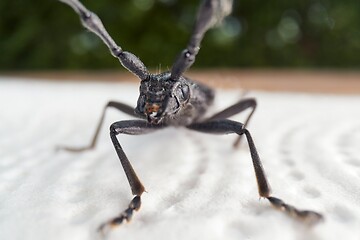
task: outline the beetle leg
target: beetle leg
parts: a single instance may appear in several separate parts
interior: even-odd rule
[[[142,120],[129,120],[127,121],[121,121],[113,123],[110,127],[110,136],[116,152],[119,158],[121,164],[124,170],[131,188],[132,194],[135,196],[130,203],[127,209],[126,209],[116,217],[103,224],[99,227],[99,231],[105,234],[109,227],[113,227],[119,225],[125,221],[130,221],[132,217],[134,211],[138,211],[141,205],[141,196],[145,189],[132,166],[121,146],[116,136],[119,134],[135,135],[139,135],[149,133],[162,128],[168,126],[164,124],[160,124],[154,125]]]
[[[99,121],[93,137],[89,145],[88,146],[80,147],[79,147],[57,146],[56,150],[64,150],[72,152],[80,152],[93,149],[95,148],[100,130],[104,121],[106,110],[110,107],[112,107],[118,110],[131,116],[139,118],[139,116],[134,113],[134,108],[130,106],[123,103],[113,101],[109,101],[106,105],[103,110]]]
[[[257,106],[257,101],[253,98],[245,98],[247,99],[243,99],[220,112],[215,114],[206,120],[207,121],[223,119],[225,119],[242,112],[248,109],[252,109],[251,110],[244,123],[243,129],[244,128],[246,128]],[[242,135],[238,136],[233,145],[234,147],[238,147],[239,146],[241,141]]]
[[[237,122],[225,119],[221,120],[215,120],[206,122],[191,124],[187,128],[198,131],[206,133],[219,134],[224,134],[235,133],[239,135],[245,135],[248,143],[255,173],[260,197],[267,198],[274,207],[283,211],[292,217],[303,220],[306,223],[311,225],[320,221],[323,220],[323,216],[317,212],[306,210],[300,210],[293,206],[286,203],[282,200],[278,198],[271,196],[270,186],[267,180],[266,175],[259,156],[252,138],[250,132],[246,129],[242,123]]]

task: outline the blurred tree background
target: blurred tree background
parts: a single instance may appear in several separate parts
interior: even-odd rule
[[[268,1],[250,0],[234,0],[234,9],[232,15],[225,20],[222,26],[208,32],[206,36],[194,67],[220,67],[247,68],[251,67],[316,68],[333,68],[360,69],[360,0],[337,1],[333,0],[272,0]],[[104,45],[97,37],[83,29],[77,16],[71,8],[55,0],[25,1],[17,1],[1,0],[0,5],[0,70],[38,70],[71,69],[122,69],[117,60],[112,57]],[[109,32],[115,40],[123,49],[133,52],[150,68],[170,68],[176,56],[185,47],[191,31],[199,1],[185,0],[83,0],[84,5],[98,14]]]

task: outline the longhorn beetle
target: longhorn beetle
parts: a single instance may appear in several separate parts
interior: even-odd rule
[[[137,118],[140,120],[117,121],[110,126],[110,136],[115,149],[126,175],[134,197],[127,208],[116,217],[103,224],[98,228],[102,232],[106,229],[120,224],[131,219],[134,211],[140,210],[141,202],[141,196],[145,189],[122,148],[116,136],[120,134],[137,135],[148,133],[171,126],[179,127],[180,126],[200,132],[214,134],[227,134],[234,133],[238,136],[233,146],[238,146],[241,135],[245,135],[250,151],[258,187],[259,196],[265,198],[275,207],[287,213],[291,216],[302,220],[308,223],[314,223],[323,219],[322,215],[314,211],[300,210],[271,195],[270,187],[251,135],[246,126],[256,107],[256,100],[251,98],[242,100],[211,117],[205,118],[205,114],[214,101],[214,91],[209,87],[191,80],[182,74],[193,64],[200,48],[200,44],[207,30],[215,25],[231,12],[232,6],[232,0],[202,0],[191,37],[186,48],[178,56],[170,71],[157,74],[150,73],[142,62],[133,54],[124,50],[115,43],[104,27],[99,17],[77,0],[59,0],[70,6],[79,16],[84,27],[97,35],[106,45],[113,56],[119,60],[123,67],[135,75],[140,79],[140,93],[135,110],[131,107],[123,103],[111,101],[105,106],[94,136],[90,145],[82,148],[62,147],[62,149],[74,152],[78,152],[94,148],[107,108],[111,107]],[[244,124],[226,118],[239,113],[247,109],[251,110]]]

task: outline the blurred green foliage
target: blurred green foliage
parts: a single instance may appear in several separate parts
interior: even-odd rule
[[[360,69],[360,0],[337,1],[333,0],[280,0],[276,1],[242,0],[234,0],[233,14],[224,21],[223,25],[207,33],[194,67],[266,67],[351,68]],[[83,29],[77,16],[71,8],[55,0],[25,1],[17,1],[1,0],[0,5],[0,70],[91,69],[121,69],[120,64],[109,53],[105,46],[97,37]],[[150,68],[168,69],[177,55],[185,46],[189,37],[199,1],[185,0],[83,0],[84,4],[99,15],[110,34],[121,47],[136,54]]]

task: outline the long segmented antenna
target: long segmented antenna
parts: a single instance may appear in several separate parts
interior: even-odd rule
[[[123,51],[121,47],[116,44],[103,25],[101,19],[94,13],[88,10],[82,3],[77,0],[58,0],[73,8],[75,12],[77,12],[80,17],[82,23],[85,28],[99,36],[109,49],[111,53],[114,57],[118,58],[120,62],[126,69],[134,74],[142,80],[144,80],[150,75],[147,69],[140,59],[133,54],[129,52]]]
[[[223,20],[226,16],[230,14],[232,9],[232,0],[203,0],[202,4],[201,4],[199,9],[197,18],[191,37],[186,49],[184,49],[176,60],[172,68],[171,73],[171,79],[175,80],[179,79],[182,74],[195,62],[195,57],[199,51],[201,42],[206,32],[211,28]]]

